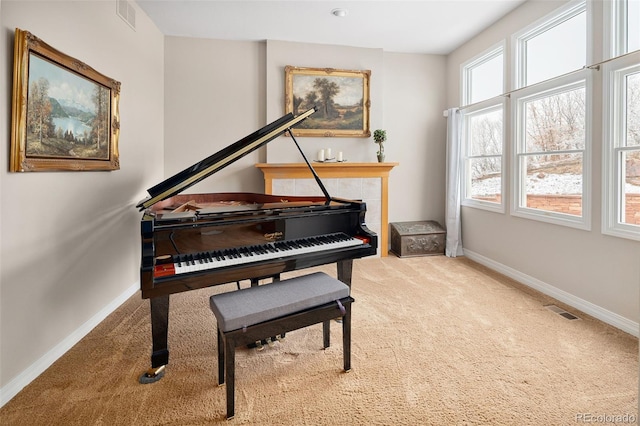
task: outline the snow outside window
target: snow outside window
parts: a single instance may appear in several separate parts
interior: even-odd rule
[[[586,119],[589,115],[588,95],[591,85],[586,81],[589,69],[574,76],[566,76],[528,90],[524,89],[513,96],[515,124],[514,139],[516,143],[514,160],[515,178],[512,209],[513,215],[590,230],[590,179],[589,160],[590,146],[589,127]]]
[[[463,111],[463,135],[465,143],[464,152],[464,169],[463,194],[462,205],[471,206],[499,212],[505,212],[503,195],[504,181],[504,155],[504,104],[502,103],[482,108],[470,108]]]
[[[462,105],[466,105],[462,110],[463,129],[462,134],[462,150],[464,161],[462,180],[462,205],[504,213],[505,209],[505,199],[503,191],[505,175],[504,142],[504,99],[501,95],[505,92],[504,75],[504,42],[494,46],[461,66]]]
[[[633,239],[640,240],[640,51],[636,54],[620,58],[604,65],[604,89],[603,98],[610,100],[605,104],[604,127],[604,161],[603,168],[604,174],[603,233]]]
[[[568,3],[551,14],[514,35],[512,44],[514,49],[514,90],[512,98],[513,141],[512,215],[584,229],[590,229],[590,149],[591,144],[589,123],[591,91],[591,69],[587,69],[589,32],[587,25],[590,11],[585,0]]]

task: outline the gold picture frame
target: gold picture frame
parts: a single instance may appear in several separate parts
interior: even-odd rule
[[[10,167],[10,172],[43,171],[73,171],[116,170],[120,168],[119,162],[118,143],[120,122],[119,107],[120,83],[98,72],[84,63],[57,50],[29,32],[15,28]]]
[[[318,108],[317,112],[292,129],[295,136],[329,137],[370,137],[370,74],[369,70],[359,71],[328,68],[312,68],[285,66],[285,113],[291,112],[295,115],[314,106]]]

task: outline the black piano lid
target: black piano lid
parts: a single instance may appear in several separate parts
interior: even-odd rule
[[[135,206],[142,210],[150,207],[158,202],[175,195],[190,187],[243,157],[281,135],[288,129],[301,122],[316,111],[315,107],[295,116],[289,113],[236,142],[152,187],[147,190],[149,196]]]

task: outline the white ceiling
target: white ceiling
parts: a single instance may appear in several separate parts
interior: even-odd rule
[[[373,1],[249,0],[224,1],[218,0],[136,0],[139,5],[165,35],[245,41],[270,40],[289,41],[370,48],[380,48],[386,51],[412,53],[447,54],[524,2],[526,0],[473,0]],[[340,18],[330,14],[335,7],[349,10],[347,16]]]

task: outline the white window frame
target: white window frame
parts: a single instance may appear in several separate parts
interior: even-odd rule
[[[592,2],[584,0],[575,0],[567,3],[541,19],[513,34],[511,38],[511,50],[513,65],[512,72],[511,119],[513,147],[511,157],[511,202],[510,213],[514,216],[587,230],[591,230],[591,127],[592,101],[592,70],[585,68],[591,62],[593,41],[592,32],[593,24]],[[522,170],[520,159],[526,154],[524,133],[525,129],[523,103],[539,96],[547,96],[564,91],[571,85],[580,84],[584,81],[585,93],[585,143],[583,152],[582,187],[582,215],[578,216],[526,207],[526,170]],[[570,70],[566,73],[525,87],[527,66],[526,43],[537,36],[582,13],[586,13],[586,31],[585,38],[586,50],[585,65],[582,69]]]
[[[461,105],[466,105],[462,110],[463,127],[462,125],[463,157],[461,187],[462,194],[461,205],[505,214],[506,210],[506,186],[508,174],[506,158],[507,135],[506,130],[506,116],[507,108],[506,101],[503,95],[507,86],[506,78],[507,74],[506,39],[488,49],[462,64],[460,69],[461,93]],[[470,192],[471,174],[468,165],[471,149],[467,135],[466,117],[480,111],[485,112],[489,109],[502,106],[503,114],[501,169],[501,186],[500,203],[478,200],[466,196]],[[502,93],[490,98],[471,105],[471,74],[474,69],[497,57],[502,54],[503,60],[503,72]]]
[[[495,58],[499,55],[503,55],[503,77],[502,92],[496,96],[503,95],[506,91],[506,71],[506,41],[503,41],[494,45],[485,51],[461,65],[461,96],[460,105],[467,105],[471,104],[471,75],[472,70]]]
[[[585,40],[587,48],[586,51],[585,65],[592,63],[592,53],[590,47],[593,45],[592,40],[592,22],[591,3],[584,0],[579,0],[568,3],[555,11],[523,29],[512,36],[512,56],[514,65],[512,73],[513,90],[523,88],[526,81],[526,67],[527,61],[525,45],[530,40],[554,27],[560,23],[565,21],[583,12],[586,12],[586,24],[587,32]]]
[[[618,159],[622,152],[628,149],[620,144],[626,127],[624,111],[626,107],[626,101],[623,82],[627,75],[640,72],[640,51],[614,60],[603,65],[603,185],[602,233],[614,236],[635,240],[640,240],[640,226],[622,222],[621,218],[624,213],[623,208],[624,204],[622,187],[624,170],[621,169]],[[640,147],[633,147],[634,151]]]
[[[628,0],[617,0],[615,1],[604,1],[603,4],[604,51],[604,59],[610,59],[628,53],[627,34],[628,33],[627,22]]]
[[[506,162],[506,157],[505,153],[507,137],[506,128],[506,120],[507,104],[505,99],[501,98],[497,100],[494,98],[489,100],[475,104],[471,107],[467,108],[462,111],[463,123],[462,129],[463,141],[463,155],[464,161],[463,165],[462,192],[461,203],[463,206],[472,207],[504,214],[506,211],[506,188],[508,172]],[[469,160],[473,158],[479,158],[485,156],[471,156],[472,149],[468,132],[468,118],[480,113],[485,113],[501,108],[503,113],[502,128],[502,146],[500,164],[501,162],[501,182],[500,203],[476,199],[469,196],[471,189],[471,171],[469,165]]]
[[[566,75],[522,89],[512,94],[513,139],[514,145],[511,168],[512,183],[511,206],[511,215],[585,230],[591,230],[591,194],[592,190],[591,177],[591,128],[592,100],[592,70],[586,69],[581,71]],[[582,215],[578,216],[556,212],[526,207],[526,181],[527,171],[522,169],[521,158],[525,155],[531,154],[526,151],[524,112],[523,103],[539,97],[543,97],[566,91],[571,88],[585,87],[585,141],[582,160]]]

